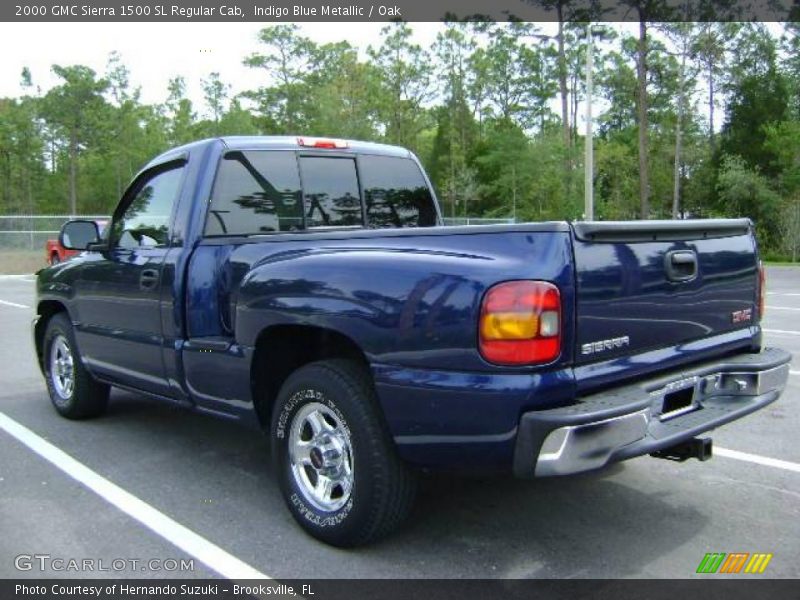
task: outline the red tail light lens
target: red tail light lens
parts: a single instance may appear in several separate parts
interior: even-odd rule
[[[349,146],[348,142],[344,140],[300,137],[296,139],[299,146],[325,149],[347,149]]]
[[[760,321],[763,317],[765,312],[766,292],[766,275],[763,263],[759,260],[759,280],[758,303],[758,317]]]
[[[561,352],[561,303],[558,288],[551,283],[539,281],[511,281],[498,284],[489,289],[483,301],[479,325],[479,348],[482,355],[489,362],[504,365],[526,365],[546,363],[555,359]]]

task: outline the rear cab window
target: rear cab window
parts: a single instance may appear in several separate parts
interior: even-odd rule
[[[428,227],[436,225],[437,217],[433,197],[418,165],[412,159],[372,155],[361,156],[361,171],[366,203],[367,226],[373,228]]]
[[[354,158],[314,156],[301,156],[299,160],[302,174],[304,203],[307,228],[324,227],[363,226],[363,216],[356,169],[356,162]]]
[[[381,228],[429,227],[437,225],[437,214],[432,194],[419,166],[410,158],[361,154],[328,156],[285,150],[236,150],[225,153],[220,163],[213,188],[205,229],[205,236],[251,235],[342,227]]]

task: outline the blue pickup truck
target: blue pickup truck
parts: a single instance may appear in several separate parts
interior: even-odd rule
[[[764,407],[778,398],[787,382],[789,353],[762,346],[760,320],[763,313],[764,283],[751,222],[747,219],[621,222],[553,222],[463,227],[445,226],[431,185],[415,156],[403,148],[353,141],[287,137],[230,137],[201,141],[166,152],[148,164],[128,187],[101,239],[92,221],[70,221],[60,232],[63,246],[83,251],[76,259],[39,271],[34,336],[38,359],[55,410],[71,420],[96,416],[106,409],[110,386],[132,390],[207,413],[250,423],[268,433],[280,485],[289,510],[305,531],[330,544],[354,547],[394,530],[412,507],[417,470],[503,471],[521,478],[576,474],[644,454],[678,461],[711,456],[711,440],[699,435]]]

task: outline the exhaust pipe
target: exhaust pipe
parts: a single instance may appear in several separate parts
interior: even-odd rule
[[[693,438],[670,447],[651,453],[650,456],[657,458],[675,461],[679,462],[683,462],[690,458],[695,458],[701,461],[706,461],[712,457],[712,438]]]

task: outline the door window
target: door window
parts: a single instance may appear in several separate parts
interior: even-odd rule
[[[117,247],[128,249],[147,247],[167,247],[169,239],[169,225],[173,207],[177,198],[183,172],[183,163],[166,170],[160,170],[137,186],[138,190],[120,217],[114,222],[113,232]]]

